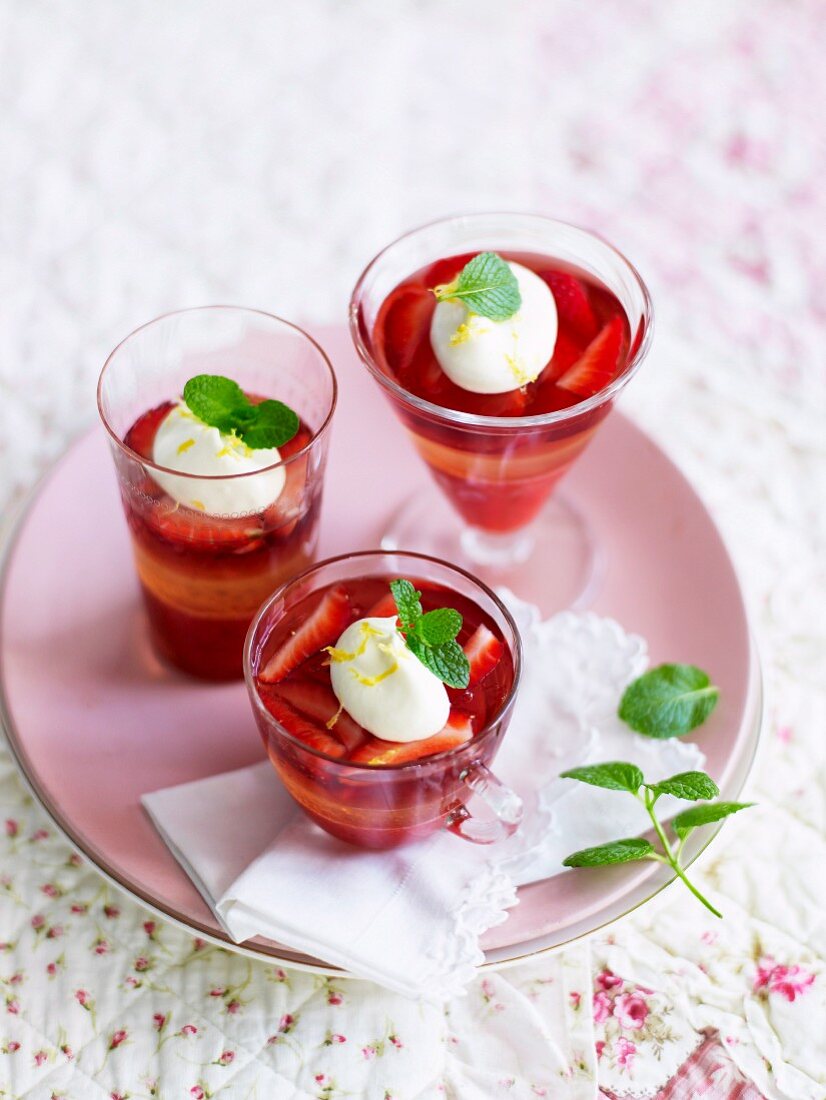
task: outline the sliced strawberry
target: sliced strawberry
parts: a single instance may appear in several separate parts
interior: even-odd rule
[[[470,665],[470,685],[478,683],[494,669],[501,658],[504,647],[502,643],[485,624],[481,624],[464,646],[464,650]]]
[[[567,272],[559,271],[544,271],[541,276],[548,285],[555,300],[561,330],[568,329],[584,343],[593,339],[597,332],[598,324],[589,300],[586,288],[582,281]]]
[[[428,270],[426,281],[428,288],[434,288],[435,286],[452,282],[471,259],[478,255],[478,252],[469,252],[436,261]]]
[[[288,538],[294,531],[306,509],[305,503],[308,461],[308,456],[304,455],[287,464],[285,468],[286,479],[283,490],[275,502],[266,509],[263,515],[265,528],[282,538]],[[279,448],[282,458],[287,458],[298,451],[310,441],[311,437],[309,432],[302,430],[287,444]]]
[[[255,549],[262,545],[263,527],[259,516],[236,518],[215,517],[181,505],[169,509],[163,503],[147,514],[146,521],[156,534],[172,542],[203,550],[230,551],[247,551]]]
[[[499,394],[472,394],[465,390],[462,396],[462,407],[464,411],[485,416],[519,416],[525,413],[529,398],[526,389],[517,389]]]
[[[306,660],[328,645],[334,645],[352,618],[352,610],[346,590],[341,584],[327,591],[315,609],[302,623],[291,637],[287,639],[270,659],[257,677],[265,683],[279,682]]]
[[[349,753],[364,742],[367,735],[361,726],[357,724],[347,712],[342,710],[337,698],[329,687],[312,680],[289,680],[279,684],[277,688],[267,688],[268,692],[272,692],[281,697],[299,712],[321,724],[342,743]],[[334,724],[330,725],[330,721],[335,718]]]
[[[125,445],[147,460],[152,461],[155,437],[160,425],[173,407],[173,402],[165,402],[141,416],[129,430],[124,439]]]
[[[558,334],[553,356],[539,383],[554,382],[561,376],[581,357],[583,350],[583,342],[577,342],[561,330]]]
[[[292,735],[310,748],[330,756],[340,758],[344,756],[346,751],[343,743],[333,736],[324,728],[313,723],[300,714],[276,692],[269,688],[258,689],[261,699],[267,709],[280,724]]]
[[[310,430],[304,427],[300,427],[296,435],[287,442],[278,448],[281,459],[285,460],[305,447],[312,440],[312,434]]]
[[[397,289],[388,302],[383,320],[384,348],[388,363],[396,373],[405,373],[428,331],[436,300],[427,288],[414,285],[408,285]]]
[[[377,601],[367,612],[365,617],[369,618],[372,617],[385,618],[393,615],[397,615],[397,607],[392,593],[388,592]]]
[[[469,716],[458,713],[450,717],[444,728],[437,734],[424,740],[402,743],[385,741],[371,736],[367,742],[353,753],[350,758],[350,763],[371,766],[398,765],[453,749],[471,740],[473,735],[472,720]]]
[[[604,326],[599,334],[588,346],[578,361],[563,374],[557,381],[558,386],[582,397],[589,397],[597,393],[610,383],[615,375],[623,339],[623,327],[621,319],[617,317]]]

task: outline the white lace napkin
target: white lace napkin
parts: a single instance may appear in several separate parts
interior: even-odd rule
[[[564,872],[563,858],[580,849],[648,831],[650,820],[638,801],[618,793],[558,778],[561,771],[585,764],[617,760],[636,762],[650,782],[684,771],[703,768],[705,757],[696,745],[678,740],[656,741],[635,733],[617,717],[618,704],[626,685],[644,671],[648,663],[646,642],[639,636],[627,634],[615,621],[592,614],[562,613],[542,622],[537,609],[506,590],[499,591],[518,623],[525,656],[523,677],[511,727],[493,766],[501,780],[516,789],[527,803],[520,833],[498,848],[497,860],[519,886]],[[667,818],[680,811],[679,800],[663,797],[658,804],[658,817]]]
[[[615,715],[624,686],[643,671],[647,662],[645,642],[610,620],[567,612],[543,622],[533,607],[501,592],[518,619],[525,649],[525,673],[512,724],[495,763],[496,773],[526,799],[525,822],[517,835],[504,844],[480,848],[443,831],[417,844],[386,852],[359,851],[330,837],[298,812],[267,763],[145,795],[142,801],[154,823],[229,935],[238,943],[259,934],[318,957],[405,994],[442,1000],[459,992],[483,960],[478,937],[507,918],[507,909],[516,903],[515,886],[562,873],[562,858],[580,848],[645,831],[649,821],[633,799],[559,778],[559,772],[581,763],[620,759],[638,762],[649,780],[702,766],[703,757],[697,746],[676,741],[656,742],[633,733]]]

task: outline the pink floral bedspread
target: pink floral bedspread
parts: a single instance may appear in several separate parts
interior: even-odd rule
[[[760,808],[728,823],[697,874],[727,916],[719,923],[675,887],[612,932],[557,956],[485,976],[443,1012],[356,982],[329,980],[258,964],[195,940],[112,892],[61,840],[0,755],[0,1094],[29,1100],[270,1099],[484,1100],[543,1097],[680,1100],[815,1100],[826,1096],[826,537],[824,423],[826,412],[826,67],[826,7],[821,0],[549,1],[523,4],[414,2],[209,5],[196,0],[156,6],[9,0],[0,9],[0,503],[15,501],[93,413],[93,381],[107,351],[134,325],[171,307],[227,299],[313,320],[343,319],[348,291],[365,259],[401,229],[460,208],[529,208],[598,228],[631,256],[651,284],[658,315],[654,352],[623,406],[671,452],[713,508],[743,575],[766,673],[767,721],[751,792]]]

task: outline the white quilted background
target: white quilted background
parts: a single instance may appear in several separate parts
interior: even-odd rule
[[[491,208],[536,210],[590,225],[612,239],[646,273],[659,313],[654,352],[623,405],[684,467],[716,514],[743,575],[765,662],[771,706],[755,791],[762,808],[727,824],[701,876],[728,913],[722,929],[671,889],[662,905],[587,948],[485,979],[442,1014],[366,986],[283,973],[201,945],[168,926],[146,929],[147,915],[79,864],[24,793],[4,753],[0,759],[0,812],[7,821],[0,861],[0,1096],[42,1100],[368,1097],[383,1100],[622,1096],[804,1099],[826,1097],[826,683],[826,431],[826,143],[824,136],[826,9],[820,0],[696,0],[691,5],[648,0],[525,0],[518,4],[433,0],[209,3],[190,0],[0,0],[0,505],[5,511],[94,416],[93,384],[106,353],[134,325],[171,308],[227,300],[310,321],[342,320],[350,288],[367,258],[401,230],[445,213]],[[644,1029],[613,1001],[618,990],[647,1004]]]

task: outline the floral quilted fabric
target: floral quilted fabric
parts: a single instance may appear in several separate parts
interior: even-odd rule
[[[591,944],[481,978],[443,1011],[365,985],[268,967],[201,943],[116,894],[76,857],[24,792],[4,754],[0,768],[0,1096],[40,1100],[249,1100],[589,1098],[664,1100],[822,1100],[826,1095],[826,681],[826,530],[823,423],[826,412],[826,150],[822,138],[826,12],[821,0],[755,0],[519,5],[421,2],[277,5],[255,0],[244,11],[187,0],[166,8],[9,0],[0,7],[0,290],[0,502],[15,501],[90,417],[95,375],[109,350],[130,326],[178,305],[230,299],[317,321],[343,318],[347,296],[365,259],[402,229],[458,208],[531,208],[589,225],[619,245],[646,274],[659,313],[653,353],[623,407],[667,448],[709,503],[733,552],[749,599],[766,676],[767,720],[750,793],[760,807],[727,823],[696,875],[726,915],[719,923],[676,888]],[[473,87],[474,112],[459,113]]]

